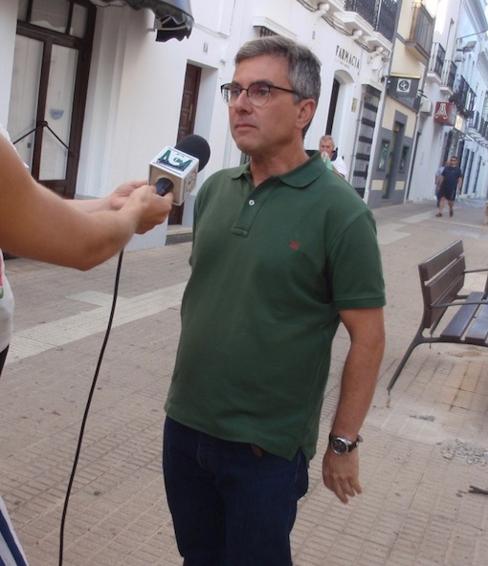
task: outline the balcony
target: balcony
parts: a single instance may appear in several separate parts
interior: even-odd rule
[[[409,37],[405,45],[420,59],[425,62],[429,59],[432,43],[434,27],[434,19],[423,5],[418,5],[413,7],[413,13],[412,24]]]
[[[433,43],[432,50],[429,65],[428,74],[428,78],[438,80],[440,83],[442,80],[442,76],[445,60],[445,50],[440,43]]]
[[[388,40],[392,42],[396,27],[396,17],[398,6],[398,0],[383,0],[379,3],[379,7],[375,24],[375,29]]]
[[[377,0],[345,0],[345,10],[348,11],[355,12],[359,15],[365,20],[374,28],[377,16]]]
[[[473,112],[472,116],[468,119],[467,124],[468,132],[475,140],[479,140],[482,138],[482,134],[480,132],[480,115],[478,111]]]
[[[357,38],[370,47],[383,47],[388,50],[391,50],[391,42],[395,32],[396,16],[399,3],[398,0],[344,0],[343,10],[335,11],[334,16],[351,34],[357,34]]]
[[[468,118],[473,117],[473,111],[476,95],[474,91],[462,75],[460,75],[457,80],[454,89],[454,91],[449,100],[455,103],[460,114]]]
[[[441,78],[441,85],[440,89],[446,94],[452,95],[454,89],[454,85],[457,69],[457,65],[453,61],[449,60],[445,60],[444,63]]]

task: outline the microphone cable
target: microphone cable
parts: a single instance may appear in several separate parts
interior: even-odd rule
[[[59,553],[59,566],[63,566],[64,535],[65,525],[69,501],[79,459],[86,424],[92,400],[109,337],[112,327],[117,300],[121,269],[124,251],[122,250],[119,255],[114,285],[112,304],[106,331],[100,351],[95,371],[81,424],[75,455],[64,502],[60,528]]]

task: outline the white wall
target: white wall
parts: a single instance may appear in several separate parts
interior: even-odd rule
[[[0,82],[0,121],[5,127],[7,126],[13,64],[18,6],[18,0],[2,0],[0,19],[0,76],[2,79]]]

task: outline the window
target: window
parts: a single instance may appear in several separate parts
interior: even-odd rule
[[[88,9],[89,3],[85,0],[19,0],[18,21],[28,23],[46,29],[79,38],[84,38],[87,27]]]

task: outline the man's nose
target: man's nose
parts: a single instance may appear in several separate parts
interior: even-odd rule
[[[241,90],[241,91],[238,96],[235,100],[233,104],[233,107],[238,111],[249,111],[252,107],[246,90]]]

